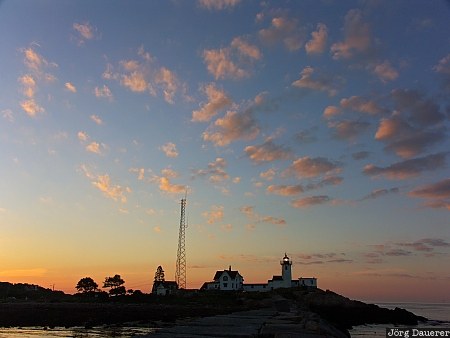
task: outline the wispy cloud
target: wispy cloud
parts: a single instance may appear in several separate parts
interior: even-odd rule
[[[70,82],[66,82],[65,84],[65,88],[69,91],[73,93],[76,93],[77,91],[76,87],[71,83]]]
[[[251,44],[241,37],[235,37],[232,41],[229,47],[217,49],[205,49],[203,52],[203,59],[209,73],[213,75],[216,80],[221,79],[232,79],[237,80],[249,77],[251,74],[251,66],[254,61],[261,59],[262,54],[257,46]]]
[[[108,98],[106,99],[111,100],[113,99],[113,95],[111,91],[107,85],[103,85],[103,87],[95,87],[94,92],[95,96],[99,98]]]
[[[211,120],[211,118],[218,114],[222,110],[232,105],[232,100],[228,96],[223,90],[217,88],[214,83],[207,84],[209,85],[202,86],[201,90],[205,93],[208,99],[206,103],[202,104],[201,108],[192,112],[192,121],[197,122],[207,122]]]
[[[91,180],[92,185],[102,192],[105,196],[114,200],[119,201],[123,203],[127,203],[127,194],[131,193],[131,188],[127,187],[123,187],[119,185],[111,183],[110,177],[108,174],[100,175],[93,174],[86,165],[82,165],[81,168],[82,171],[87,178]]]
[[[174,158],[178,156],[179,154],[176,147],[176,144],[172,143],[173,142],[169,142],[160,147],[160,148],[165,154],[166,156],[170,158]]]
[[[216,11],[232,8],[237,5],[242,1],[240,0],[197,0],[199,6],[206,9],[211,10],[218,10]]]
[[[208,163],[207,169],[199,169],[193,171],[194,176],[203,177],[207,177],[211,183],[217,183],[222,182],[229,179],[230,177],[226,171],[227,165],[227,161],[223,158],[216,158],[214,162]]]
[[[378,189],[374,190],[367,195],[362,198],[361,200],[375,199],[378,198],[388,195],[392,194],[396,194],[400,192],[400,189],[397,187],[393,187],[395,188],[383,189]]]
[[[102,125],[103,123],[102,119],[98,116],[96,115],[92,115],[91,114],[90,119],[93,121],[98,125]]]
[[[96,27],[92,26],[89,22],[85,22],[83,23],[74,23],[72,27],[76,34],[74,38],[78,45],[82,45],[86,43],[85,42],[89,40],[98,39],[100,36]]]
[[[152,176],[150,180],[152,182],[157,183],[161,192],[170,193],[184,193],[186,190],[186,185],[173,184],[171,181],[174,178],[178,177],[178,173],[173,170],[169,168],[168,168],[161,170],[161,176],[155,175]]]
[[[390,81],[393,81],[397,79],[399,75],[398,71],[394,68],[393,67],[389,61],[385,60],[384,62],[378,64],[373,67],[373,72],[382,82],[386,83]]]
[[[291,201],[291,206],[295,208],[307,208],[313,206],[325,204],[332,202],[332,200],[329,196],[325,195],[319,195],[317,196],[313,196],[296,199]]]
[[[423,198],[427,200],[424,205],[431,208],[442,208],[450,210],[450,179],[445,179],[434,183],[418,187],[410,192],[409,192],[408,196]]]
[[[247,218],[250,222],[251,223],[247,225],[247,229],[254,229],[256,223],[268,223],[279,226],[285,226],[287,223],[284,218],[280,218],[271,216],[264,216],[257,213],[254,206],[250,206],[246,205],[241,207],[240,210]]]
[[[211,225],[222,221],[224,217],[224,206],[222,206],[212,205],[210,211],[206,211],[202,213],[202,216],[206,218],[207,219],[207,223]]]
[[[343,120],[345,121],[337,121],[329,122],[328,125],[329,128],[333,129],[333,137],[337,139],[345,140],[349,140],[351,141],[366,131],[370,127],[370,123],[363,121]]]

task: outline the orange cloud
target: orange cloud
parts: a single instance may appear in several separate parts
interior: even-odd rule
[[[213,224],[222,221],[224,217],[224,208],[223,206],[219,206],[213,205],[215,206],[212,206],[210,211],[204,212],[201,214],[207,219],[207,223],[209,224]]]
[[[130,74],[124,74],[122,75],[121,84],[129,89],[134,92],[143,92],[147,90],[148,86],[148,84],[145,78],[145,75],[141,72],[135,71]]]
[[[424,203],[424,206],[432,208],[441,208],[445,209],[450,210],[450,179],[445,179],[435,183],[422,186],[415,189],[408,194],[409,196],[423,198],[427,199],[428,201]]]
[[[76,38],[77,42],[79,45],[83,45],[87,40],[91,40],[98,37],[97,29],[91,25],[87,22],[83,23],[74,23],[72,27],[77,32],[77,36]]]
[[[269,193],[284,196],[290,196],[297,195],[304,192],[304,188],[302,185],[298,184],[299,185],[271,185],[266,188],[266,191]]]
[[[203,134],[203,140],[212,142],[217,146],[225,146],[237,140],[251,140],[257,137],[260,131],[260,130],[256,122],[251,115],[250,112],[238,113],[234,111],[228,111],[224,117],[216,120],[213,126],[210,126]]]
[[[307,66],[301,71],[300,75],[300,79],[293,82],[292,85],[296,87],[309,89],[327,92],[329,96],[333,96],[337,94],[337,78],[320,74],[314,78],[315,71],[313,67]]]
[[[100,144],[96,142],[92,142],[86,146],[86,150],[89,152],[95,153],[97,154],[101,154]]]
[[[308,54],[318,54],[323,53],[326,47],[327,40],[328,36],[328,30],[326,25],[320,22],[317,26],[317,31],[315,31],[311,33],[312,37],[312,39],[308,41],[305,45],[305,49]]]
[[[247,224],[246,227],[249,230],[253,230],[255,227],[255,223],[270,223],[275,225],[279,225],[283,226],[287,224],[285,220],[283,218],[279,218],[271,216],[263,216],[256,213],[253,206],[241,206],[240,210],[251,222],[251,224]]]
[[[76,87],[71,83],[70,82],[66,82],[65,84],[65,88],[69,91],[73,93],[76,93],[77,91]]]
[[[290,51],[295,51],[300,49],[304,41],[304,35],[298,26],[297,20],[284,17],[276,17],[271,20],[271,24],[269,28],[259,30],[259,35],[262,41],[268,44],[273,44],[277,43],[282,42],[286,48]]]
[[[348,59],[357,54],[367,53],[371,46],[372,40],[369,25],[363,21],[363,14],[361,10],[357,9],[350,9],[345,17],[344,28],[344,33],[345,37],[343,42],[334,43],[331,47],[331,52],[334,59]]]
[[[209,121],[221,110],[225,108],[231,106],[232,102],[225,92],[216,88],[214,83],[212,83],[202,87],[202,91],[207,95],[208,102],[203,105],[200,110],[192,111],[192,121],[197,122],[205,122]]]
[[[267,162],[271,162],[277,160],[282,160],[287,159],[291,157],[291,151],[288,149],[278,145],[274,144],[272,138],[268,138],[263,144],[254,146],[247,146],[244,150],[247,156],[254,162],[258,163]]]
[[[19,82],[23,85],[23,93],[26,97],[31,98],[33,98],[35,94],[36,88],[36,82],[33,76],[27,74],[19,78]]]
[[[327,127],[334,129],[333,136],[338,139],[350,140],[354,140],[358,136],[369,128],[370,124],[371,123],[360,121],[343,120],[345,121],[334,122],[330,122]]]
[[[221,49],[217,50],[204,50],[203,55],[204,62],[206,63],[208,71],[214,76],[216,80],[229,78],[234,79],[241,79],[249,76],[249,73],[245,70],[237,66],[231,59],[230,50],[228,49]]]
[[[45,111],[44,108],[37,104],[34,99],[30,99],[28,100],[22,101],[20,104],[22,108],[27,114],[28,116],[32,117],[36,117],[37,114]]]
[[[203,177],[207,176],[210,182],[214,183],[218,183],[229,179],[230,178],[227,172],[226,171],[227,163],[225,159],[223,158],[216,158],[214,162],[210,162],[207,169],[202,169],[196,170],[194,171],[194,175],[198,176]]]
[[[85,132],[79,131],[77,135],[78,139],[81,141],[87,141],[89,137]]]
[[[331,118],[341,113],[342,110],[338,107],[334,106],[328,106],[324,109],[323,114],[323,116],[327,119]]]
[[[95,115],[91,115],[90,117],[92,121],[93,121],[97,124],[99,125],[103,124],[103,122],[102,120],[99,116]]]
[[[373,73],[378,76],[378,77],[381,81],[385,83],[389,81],[393,81],[398,78],[399,74],[398,71],[393,68],[389,61],[384,61],[384,62],[377,65],[373,68]]]
[[[264,172],[261,172],[259,176],[264,179],[268,181],[272,181],[274,178],[276,174],[276,173],[275,169],[271,168]]]
[[[131,193],[131,189],[128,187],[122,187],[119,185],[113,185],[108,174],[102,175],[96,175],[91,172],[86,165],[82,165],[81,169],[86,177],[91,180],[93,186],[100,190],[106,197],[111,198],[116,201],[119,201],[126,204],[127,199],[126,194]]]
[[[160,84],[163,88],[164,98],[166,102],[173,104],[174,102],[173,100],[177,90],[178,86],[178,80],[175,74],[170,70],[164,67],[162,67],[156,75],[155,80],[156,84]]]
[[[232,40],[231,47],[237,49],[238,52],[242,55],[250,58],[251,59],[259,60],[262,56],[262,54],[258,47],[254,45],[249,44],[249,43],[240,37],[237,37]]]
[[[164,152],[167,157],[174,158],[178,156],[178,152],[174,143],[169,142],[159,148]]]
[[[317,205],[326,204],[332,201],[330,197],[325,195],[320,195],[322,196],[314,196],[302,198],[291,201],[291,205],[295,208],[305,208]]]
[[[303,157],[297,159],[292,162],[291,166],[286,169],[283,173],[283,175],[293,175],[299,178],[307,178],[316,177],[324,174],[328,174],[332,172],[339,171],[340,169],[338,164],[327,159],[323,157],[318,157],[314,158],[308,157]]]
[[[373,115],[382,114],[388,111],[384,108],[379,106],[377,102],[365,98],[360,96],[352,96],[350,97],[341,99],[340,104],[342,108],[358,112],[367,113],[365,114]]]

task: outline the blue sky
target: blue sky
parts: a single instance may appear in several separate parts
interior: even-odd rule
[[[162,264],[168,278],[174,274],[179,218],[179,201],[188,190],[187,216],[189,224],[187,235],[188,287],[197,287],[230,264],[249,282],[261,282],[278,273],[280,259],[286,251],[294,262],[293,277],[317,276],[320,286],[362,299],[448,301],[449,247],[450,178],[448,174],[450,62],[449,3],[445,1],[241,1],[237,0],[197,1],[0,1],[0,44],[2,48],[0,68],[0,145],[1,155],[0,218],[0,280],[38,283],[73,292],[78,279],[89,275],[100,283],[107,275],[121,274],[129,288],[150,290],[155,268]],[[416,291],[424,282],[430,286],[420,294]]]

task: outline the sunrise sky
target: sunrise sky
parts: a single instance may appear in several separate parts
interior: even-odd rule
[[[264,282],[280,272],[279,261],[286,251],[293,261],[293,277],[317,277],[319,286],[360,300],[450,302],[450,179],[449,173],[450,81],[450,2],[417,0],[393,1],[251,1],[229,0],[167,1],[82,1],[18,0],[0,2],[0,281],[33,283],[74,294],[77,281],[89,275],[101,285],[107,275],[121,274],[128,288],[149,292],[157,266],[162,265],[169,280],[174,278],[181,200],[187,188],[187,285],[194,289],[230,265],[241,272],[246,282]]]

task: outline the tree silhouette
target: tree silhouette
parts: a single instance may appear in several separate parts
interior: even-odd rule
[[[156,271],[155,273],[154,282],[164,282],[165,280],[164,271],[162,267],[163,266],[158,266]]]
[[[106,277],[104,283],[103,288],[110,288],[109,293],[111,295],[118,295],[125,294],[126,290],[124,286],[122,285],[126,282],[121,278],[121,276],[117,274],[113,277]]]
[[[98,284],[90,277],[86,277],[81,279],[79,279],[81,280],[77,283],[76,288],[80,293],[85,293],[94,292],[98,290]]]

